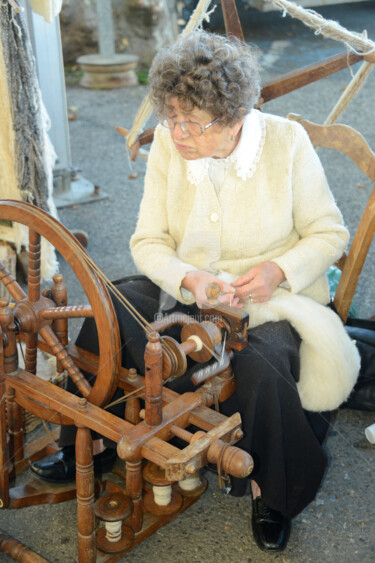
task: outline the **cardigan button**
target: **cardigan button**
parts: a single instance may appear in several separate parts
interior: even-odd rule
[[[210,217],[211,222],[215,223],[219,220],[219,216],[218,213],[215,212],[211,214]]]

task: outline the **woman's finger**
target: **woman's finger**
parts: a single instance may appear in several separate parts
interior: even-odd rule
[[[245,285],[249,283],[255,278],[256,274],[254,267],[247,272],[239,277],[230,284],[234,287],[239,287]]]

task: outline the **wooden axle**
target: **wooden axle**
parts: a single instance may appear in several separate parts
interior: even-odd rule
[[[218,460],[221,459],[222,468],[228,473],[235,477],[243,477],[243,461],[241,457],[242,450],[230,445],[222,440],[218,439],[213,441],[207,452],[207,461],[210,463],[218,463]],[[199,431],[194,434],[186,430],[173,425],[171,428],[172,433],[191,444],[203,438],[207,435],[205,432]],[[244,435],[241,429],[237,428],[234,438],[238,440],[242,439]],[[195,473],[190,469],[189,474]],[[234,463],[234,459],[238,464]]]

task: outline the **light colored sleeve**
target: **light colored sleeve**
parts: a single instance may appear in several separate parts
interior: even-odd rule
[[[299,293],[309,286],[325,273],[329,267],[341,257],[348,243],[349,234],[343,223],[343,219],[329,188],[323,168],[319,158],[314,149],[306,132],[300,124],[295,124],[295,143],[292,178],[293,186],[293,216],[294,226],[300,238],[296,245],[281,256],[273,259],[284,272],[291,291],[295,293]]]
[[[168,179],[168,170],[170,163],[171,146],[168,142],[168,137],[159,125],[155,131],[154,140],[150,150],[145,179],[144,193],[141,203],[136,229],[130,240],[130,247],[134,261],[139,271],[145,275],[166,292],[183,303],[190,304],[195,302],[193,294],[185,290],[181,292],[181,283],[187,272],[197,269],[192,265],[181,261],[176,254],[176,242],[171,236],[169,231],[167,205]]]

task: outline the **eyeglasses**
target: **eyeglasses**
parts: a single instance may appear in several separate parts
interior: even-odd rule
[[[173,131],[175,127],[178,123],[184,134],[188,134],[192,136],[201,136],[206,130],[217,122],[221,118],[217,118],[207,125],[203,127],[198,123],[190,121],[175,121],[169,118],[166,118],[160,122],[163,126]]]

